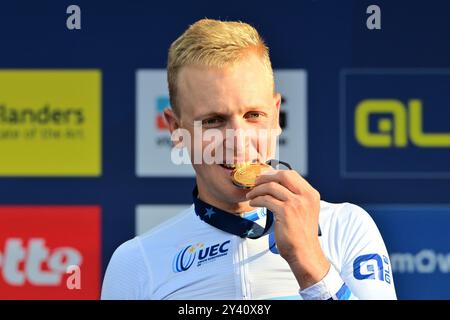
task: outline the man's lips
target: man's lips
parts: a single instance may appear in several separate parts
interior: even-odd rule
[[[234,170],[236,168],[236,164],[219,164],[221,167],[229,170]]]
[[[256,163],[260,161],[258,160],[255,159],[255,160],[245,162],[229,164],[218,164],[223,168],[229,170],[233,170],[240,166],[252,163]]]

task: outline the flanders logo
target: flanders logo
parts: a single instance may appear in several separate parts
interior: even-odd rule
[[[0,159],[0,176],[99,176],[101,172],[101,72],[97,70],[0,70],[0,148],[2,152]]]

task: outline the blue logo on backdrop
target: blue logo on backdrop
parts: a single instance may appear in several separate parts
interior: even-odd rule
[[[373,254],[368,254],[359,256],[354,260],[353,267],[353,272],[354,278],[359,280],[372,279],[384,281],[391,284],[391,273],[389,265],[389,259],[383,255],[383,259],[380,255],[372,253]],[[365,271],[361,271],[362,267],[364,267]]]
[[[184,248],[178,252],[175,256],[173,260],[173,272],[182,272],[187,270],[197,261],[196,267],[198,267],[204,264],[215,261],[216,259],[227,255],[229,248],[230,240],[220,243],[207,247],[204,246],[204,243],[198,243],[194,245],[189,245]]]
[[[450,177],[450,140],[450,96],[447,91],[450,86],[450,70],[406,70],[344,70],[341,79],[341,174],[348,177],[365,178],[375,177],[380,178],[395,178]]]

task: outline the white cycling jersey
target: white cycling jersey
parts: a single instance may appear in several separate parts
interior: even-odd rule
[[[216,228],[201,220],[196,214],[194,205],[178,215],[144,234],[126,242],[116,249],[106,270],[101,295],[101,299],[343,299],[397,299],[388,254],[382,238],[377,227],[368,213],[359,206],[349,203],[333,204],[321,200],[319,219],[321,234],[319,238],[324,253],[331,263],[331,268],[323,280],[310,287],[304,289],[300,288],[288,264],[278,253],[272,231],[257,239],[242,238]],[[267,210],[262,208],[244,215],[244,217],[264,226]]]

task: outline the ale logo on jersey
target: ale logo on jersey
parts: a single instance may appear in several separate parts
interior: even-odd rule
[[[450,85],[450,70],[344,70],[341,80],[341,130],[341,172],[344,176],[366,178],[374,177],[381,178],[417,178],[450,177],[450,140],[450,96],[447,89]]]
[[[198,243],[194,245],[189,245],[180,250],[175,256],[173,260],[173,271],[176,273],[186,271],[194,265],[194,262],[197,267],[208,263],[213,262],[219,258],[227,255],[229,250],[230,240],[209,246],[205,246],[204,243]]]
[[[0,159],[0,176],[100,176],[101,169],[101,72],[97,70],[0,70],[0,148],[2,152]]]
[[[0,299],[98,299],[100,294],[100,207],[82,206],[60,207],[59,206],[39,207],[28,206],[22,207],[6,207],[0,207]],[[72,282],[70,277],[74,275],[73,267],[77,268],[77,283]]]
[[[355,279],[362,280],[368,279],[384,281],[390,284],[391,282],[391,271],[389,259],[386,255],[381,256],[375,253],[372,253],[359,256],[354,260],[353,265],[353,275]]]

